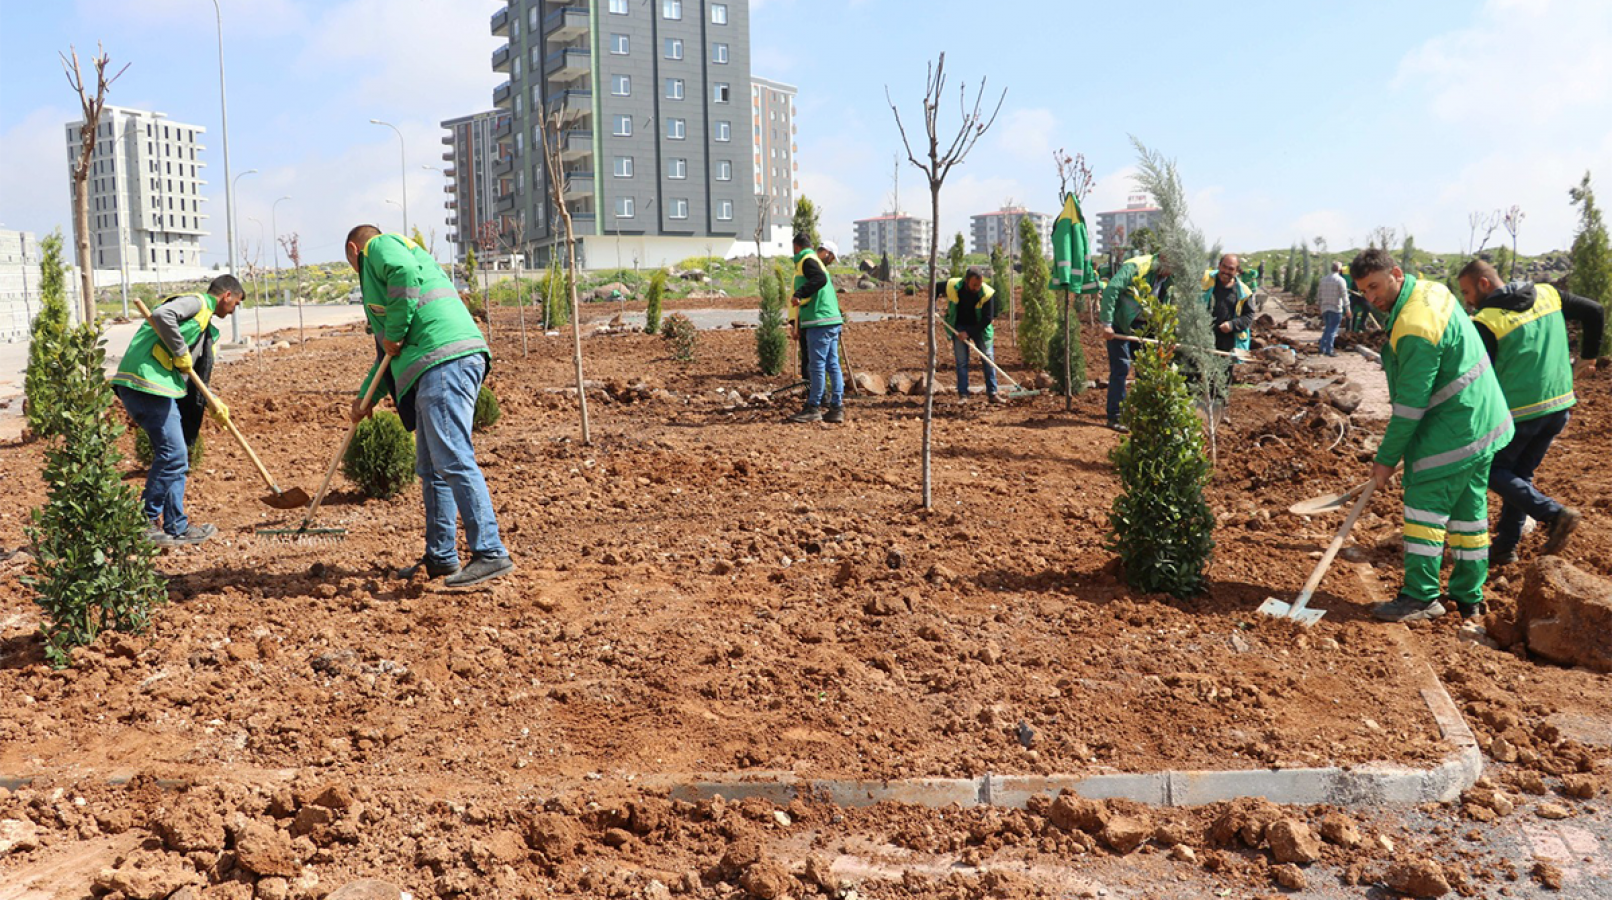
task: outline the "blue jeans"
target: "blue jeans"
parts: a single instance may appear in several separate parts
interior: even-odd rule
[[[421,375],[412,389],[416,414],[416,474],[421,478],[426,521],[426,559],[443,566],[457,565],[459,560],[456,544],[456,513],[464,522],[468,546],[475,557],[501,557],[509,555],[501,541],[487,485],[475,458],[471,437],[473,414],[478,391],[487,370],[487,358],[478,354],[451,360],[432,367]]]
[[[184,440],[180,413],[176,400],[117,385],[116,394],[135,423],[147,436],[152,448],[152,460],[141,499],[145,518],[152,523],[160,523],[167,535],[176,536],[184,534],[190,525],[183,504],[188,472],[188,449]]]
[[[953,341],[958,395],[965,398],[969,391],[969,366],[971,353],[964,339],[965,333],[959,332]],[[995,370],[987,363],[982,363],[987,396],[994,396],[997,392],[997,383]],[[986,358],[994,360],[994,346],[992,341],[974,340],[975,345]]]
[[[1111,422],[1118,422],[1127,388],[1126,382],[1132,366],[1132,354],[1133,344],[1129,341],[1116,339],[1106,341],[1109,366],[1109,380],[1107,398],[1107,419]]]
[[[802,343],[808,362],[808,404],[815,407],[823,405],[826,393],[829,407],[842,406],[844,385],[843,376],[838,357],[838,345],[842,326],[837,324],[804,328]]]
[[[1533,486],[1533,476],[1555,438],[1565,427],[1570,417],[1567,409],[1516,424],[1514,439],[1493,458],[1487,485],[1504,501],[1493,545],[1496,556],[1513,551],[1520,541],[1525,519],[1531,517],[1542,523],[1549,523],[1561,514],[1563,507]]]
[[[1322,354],[1331,355],[1334,351],[1335,339],[1344,315],[1341,311],[1327,311],[1322,313],[1323,325],[1323,331],[1318,348]]]

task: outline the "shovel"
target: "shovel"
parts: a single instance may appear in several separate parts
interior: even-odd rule
[[[1359,516],[1363,513],[1374,493],[1375,485],[1374,479],[1351,491],[1359,491],[1359,497],[1295,601],[1290,604],[1272,597],[1268,599],[1257,608],[1259,612],[1275,617],[1291,619],[1305,626],[1312,626],[1326,615],[1324,610],[1308,608],[1308,603]]]
[[[310,502],[308,495],[300,488],[294,487],[287,491],[282,491],[235,425],[233,420],[226,420],[225,427],[244,450],[271,491],[269,495],[260,498],[262,502],[276,509],[287,510],[301,508]],[[190,382],[204,398],[210,411],[216,410],[220,404],[201,379],[193,370],[187,373]],[[150,323],[151,313],[142,300],[134,297],[133,302],[142,316]]]
[[[1344,508],[1348,502],[1370,486],[1369,480],[1342,493],[1322,495],[1295,503],[1289,507],[1288,511],[1296,515],[1311,516],[1335,511]]]

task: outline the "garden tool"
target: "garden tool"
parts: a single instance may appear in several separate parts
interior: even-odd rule
[[[1288,511],[1297,515],[1311,516],[1334,511],[1344,508],[1348,502],[1370,486],[1369,480],[1342,493],[1321,495],[1292,504]]]
[[[1251,361],[1255,358],[1249,351],[1239,348],[1232,351],[1222,351],[1215,349],[1199,347],[1200,351],[1241,361]],[[1154,344],[1160,343],[1155,339],[1136,336],[1115,334],[1114,339],[1139,343]]]
[[[319,508],[326,496],[333,478],[355,434],[359,423],[352,422],[332,459],[322,482],[300,526],[294,529],[261,529],[256,533],[273,539],[296,541],[307,539],[338,541],[345,539],[347,532],[342,528],[314,529],[310,527]],[[385,377],[392,359],[392,355],[384,355],[362,400],[362,405],[369,406],[374,399],[378,388]]]
[[[299,508],[309,502],[309,496],[300,488],[296,487],[282,491],[231,419],[226,418],[224,426],[246,453],[263,479],[270,488],[272,493],[261,498],[262,502],[276,509],[286,510]],[[204,382],[193,370],[187,373],[190,382],[204,398],[210,411],[218,409],[220,404]],[[141,299],[133,298],[134,304],[143,317],[150,323],[151,312]]]
[[[970,350],[1012,385],[1012,389],[1005,394],[1008,398],[1030,397],[1038,395],[1041,391],[1032,389],[1026,389],[1015,380],[977,347],[966,335],[963,340]],[[957,331],[942,319],[941,323],[954,338],[959,336]]]
[[[1326,615],[1324,610],[1308,608],[1308,603],[1356,521],[1369,504],[1375,489],[1375,479],[1353,490],[1359,491],[1359,498],[1344,521],[1295,601],[1291,604],[1271,597],[1258,607],[1259,612],[1276,617],[1292,619],[1305,626],[1313,625]]]

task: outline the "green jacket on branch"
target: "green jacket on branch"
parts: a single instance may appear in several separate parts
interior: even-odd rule
[[[402,346],[400,355],[392,362],[387,379],[392,382],[394,402],[402,399],[426,370],[441,363],[472,354],[491,355],[484,338],[447,275],[426,250],[399,234],[379,234],[369,240],[360,252],[360,281],[368,331]],[[359,388],[359,396],[367,392],[379,362],[379,358]]]

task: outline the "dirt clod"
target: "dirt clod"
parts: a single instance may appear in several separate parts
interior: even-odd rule
[[[1393,863],[1384,875],[1383,881],[1391,889],[1416,898],[1437,898],[1449,893],[1451,887],[1441,867],[1432,861],[1423,859],[1414,859]]]

